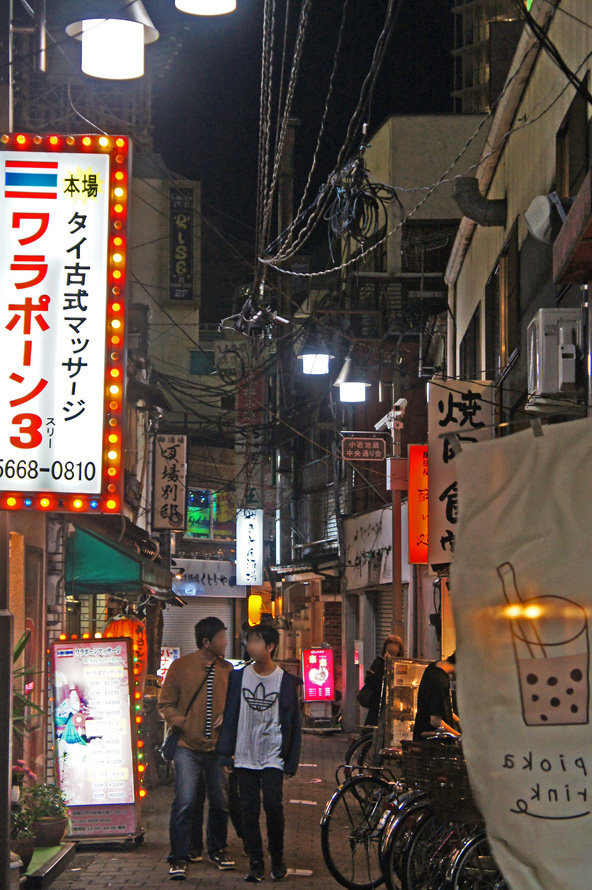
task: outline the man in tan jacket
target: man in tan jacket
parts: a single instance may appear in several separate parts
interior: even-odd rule
[[[230,672],[234,669],[223,657],[227,646],[226,628],[219,618],[209,617],[198,622],[195,627],[197,651],[174,661],[169,668],[159,698],[159,710],[166,723],[179,735],[174,757],[175,779],[175,795],[170,816],[170,840],[171,846],[169,876],[173,879],[184,879],[190,855],[190,838],[192,813],[200,774],[204,776],[209,806],[207,841],[209,859],[222,870],[234,868],[234,863],[226,853],[228,809],[227,770],[224,757],[215,752],[223,716]]]

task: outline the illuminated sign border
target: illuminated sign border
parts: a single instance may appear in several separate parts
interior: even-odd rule
[[[334,651],[332,647],[328,646],[314,646],[302,650],[301,658],[302,662],[303,686],[304,698],[305,703],[330,703],[335,701],[335,668]],[[310,658],[312,654],[327,656],[330,652],[330,670],[328,670],[330,680],[329,687],[332,693],[331,697],[327,696],[310,697],[308,691],[310,687],[307,672],[310,668]],[[324,687],[318,687],[319,689]]]
[[[427,493],[429,482],[429,475],[423,472],[428,460],[428,446],[424,444],[414,444],[408,446],[409,479],[408,484],[408,525],[409,547],[409,564],[428,565],[428,547],[429,519]],[[423,546],[418,543],[420,536],[424,536],[426,542]],[[420,489],[425,491],[423,502],[420,498]]]
[[[125,336],[127,276],[127,239],[131,145],[129,137],[113,135],[36,135],[17,133],[0,135],[0,150],[21,151],[26,153],[37,152],[108,154],[110,158],[109,191],[109,216],[107,282],[108,286],[105,343],[106,354],[103,435],[103,456],[100,495],[71,493],[64,494],[43,490],[25,492],[0,489],[0,509],[49,512],[47,511],[114,514],[120,511],[123,492],[122,439],[126,368]]]

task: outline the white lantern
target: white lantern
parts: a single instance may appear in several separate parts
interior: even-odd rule
[[[333,386],[339,387],[340,402],[365,402],[366,398],[366,390],[371,384],[365,381],[363,372],[350,356],[347,356],[343,366]]]
[[[144,73],[144,45],[156,41],[159,35],[140,0],[125,3],[107,4],[100,2],[81,3],[81,18],[66,27],[66,34],[82,42],[81,67],[85,74],[97,78],[115,80],[126,80],[141,77]]]
[[[176,8],[183,12],[194,15],[211,16],[227,14],[236,10],[236,0],[175,0],[175,4]]]

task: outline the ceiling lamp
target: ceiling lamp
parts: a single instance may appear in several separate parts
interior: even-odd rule
[[[227,14],[236,10],[236,0],[175,0],[175,4],[176,8],[183,12],[194,15],[211,16]]]
[[[77,21],[73,22],[66,27],[66,34],[82,42],[81,67],[84,73],[93,77],[112,80],[126,80],[141,77],[144,73],[144,46],[158,40],[159,33],[153,24],[141,0],[90,0],[79,5],[84,15]]]
[[[330,360],[335,357],[331,354],[324,340],[317,330],[313,328],[309,332],[304,340],[303,344],[298,353],[297,358],[302,360],[302,372],[306,375],[327,375],[329,372],[329,366]]]
[[[365,381],[364,374],[359,365],[349,354],[333,386],[339,387],[340,401],[343,402],[358,403],[366,401],[366,390],[371,384]]]

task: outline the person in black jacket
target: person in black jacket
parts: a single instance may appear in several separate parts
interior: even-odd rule
[[[262,882],[265,873],[260,825],[260,799],[262,795],[266,819],[272,878],[280,881],[287,873],[284,856],[283,775],[293,776],[297,770],[301,743],[300,703],[298,690],[300,680],[273,663],[273,655],[279,642],[279,632],[271,624],[261,624],[250,628],[247,634],[247,649],[252,663],[231,675],[221,733],[217,748],[220,754],[234,757],[240,800],[244,845],[250,861],[250,868],[245,880],[251,882]]]
[[[404,649],[402,639],[395,635],[389,635],[385,640],[383,646],[382,654],[375,659],[366,673],[364,683],[371,691],[371,698],[365,722],[366,726],[377,726],[380,709],[384,671],[385,660],[385,655],[402,658],[404,655]]]

